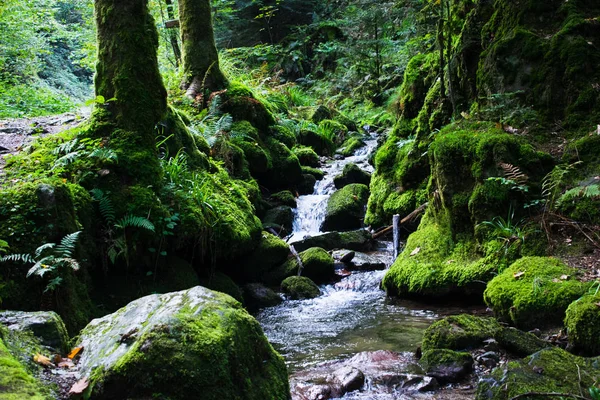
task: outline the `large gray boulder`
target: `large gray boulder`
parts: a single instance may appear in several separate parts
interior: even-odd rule
[[[151,295],[138,299],[114,313],[92,321],[80,334],[78,345],[85,347],[79,365],[82,376],[90,379],[90,399],[166,398],[175,399],[201,398],[209,400],[226,399],[289,399],[289,387],[286,367],[281,357],[273,349],[266,339],[257,321],[244,310],[241,305],[230,296],[198,286],[188,290],[160,295]]]

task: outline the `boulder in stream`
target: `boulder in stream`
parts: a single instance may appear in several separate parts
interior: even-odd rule
[[[288,206],[278,206],[267,211],[265,215],[262,220],[264,228],[274,228],[277,232],[280,228],[284,228],[286,232],[291,232],[292,230],[293,221],[294,217],[292,208]]]
[[[289,247],[285,241],[270,233],[263,231],[258,245],[254,251],[239,261],[239,264],[233,263],[227,267],[227,271],[234,277],[247,282],[259,282],[265,274],[284,263],[290,253]]]
[[[356,183],[365,185],[369,186],[371,178],[371,174],[367,172],[362,170],[359,166],[353,163],[348,163],[344,168],[342,173],[334,178],[334,184],[336,188],[340,189],[350,184]]]
[[[375,245],[375,241],[372,239],[372,235],[367,231],[363,229],[345,232],[330,232],[320,235],[305,238],[302,240],[292,243],[297,251],[302,251],[312,247],[319,247],[326,250],[345,249],[357,251],[368,251],[373,249]]]
[[[271,307],[280,304],[283,300],[280,295],[271,289],[259,283],[250,283],[242,286],[246,306],[251,309],[257,309],[265,307]]]
[[[244,310],[239,303],[229,296],[198,286],[188,290],[160,295],[151,295],[138,299],[114,313],[92,321],[80,334],[78,344],[84,348],[79,364],[81,375],[90,379],[90,399],[116,399],[162,397],[173,399],[187,399],[200,396],[204,399],[289,399],[289,388],[286,367],[282,358],[273,349],[265,337],[257,321]]]
[[[290,296],[290,298],[295,300],[300,299],[309,299],[317,297],[321,294],[319,287],[310,279],[306,277],[302,276],[292,276],[283,280],[281,284],[281,290],[286,294]]]
[[[369,195],[369,190],[367,186],[362,184],[350,184],[332,194],[328,201],[325,218],[321,226],[321,230],[326,231],[340,231],[361,228]]]
[[[330,281],[335,275],[334,262],[332,256],[323,249],[319,248],[311,248],[299,253],[303,268],[301,275],[309,278],[317,283],[324,283]],[[299,265],[297,259],[294,257],[289,259],[278,268],[266,275],[263,279],[266,283],[274,285],[279,285],[285,278],[298,275]]]

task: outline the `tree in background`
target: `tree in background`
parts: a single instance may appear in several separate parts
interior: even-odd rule
[[[220,90],[226,87],[227,80],[220,69],[217,49],[215,44],[211,13],[210,0],[179,0],[179,7],[181,34],[183,49],[183,72],[184,76],[182,86],[188,96],[194,98],[199,95],[203,95],[205,91],[211,92]]]

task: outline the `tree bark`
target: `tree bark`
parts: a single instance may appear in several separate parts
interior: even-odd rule
[[[182,86],[188,96],[194,98],[198,95],[203,95],[206,90],[211,92],[223,89],[227,86],[227,81],[220,69],[217,49],[215,43],[212,22],[210,0],[179,0],[179,8],[182,44],[183,44],[183,65],[184,75]]]

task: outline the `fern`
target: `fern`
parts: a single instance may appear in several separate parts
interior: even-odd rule
[[[122,229],[125,229],[129,227],[142,228],[147,230],[153,232],[155,231],[155,227],[147,218],[136,216],[130,215],[126,215],[117,222],[115,223],[115,227]]]
[[[58,155],[71,153],[79,150],[83,150],[84,146],[79,143],[79,140],[80,139],[76,138],[72,140],[59,145],[53,150],[53,154]]]
[[[61,257],[70,258],[75,250],[76,244],[82,231],[78,231],[67,235],[63,237],[59,245],[55,249],[56,254]]]
[[[519,167],[508,163],[500,163],[499,166],[503,171],[505,175],[506,179],[511,180],[521,185],[526,184],[528,180],[528,176],[521,171]]]
[[[104,193],[101,189],[92,189],[90,192],[94,200],[98,201],[99,205],[99,209],[101,214],[106,221],[110,224],[114,223],[115,219],[116,219],[115,212],[112,202]]]
[[[558,207],[559,206],[566,202],[573,200],[577,198],[596,198],[600,197],[600,184],[591,184],[593,185],[580,186],[570,189],[560,196],[556,203]]]
[[[558,190],[563,183],[565,179],[581,162],[579,161],[572,164],[564,164],[556,166],[553,170],[544,177],[542,184],[542,194],[546,199],[547,197],[549,205],[553,205],[558,192]]]
[[[34,258],[31,255],[27,254],[9,254],[11,255],[7,255],[0,258],[0,262],[16,262],[31,263],[35,262]]]
[[[114,163],[118,162],[118,157],[115,151],[105,148],[95,148],[89,155],[90,158],[95,158],[99,160],[101,162],[110,162]]]
[[[53,170],[57,168],[64,167],[68,165],[73,163],[78,160],[82,154],[84,154],[81,150],[77,150],[69,153],[59,158],[55,161],[53,167],[50,169]]]

